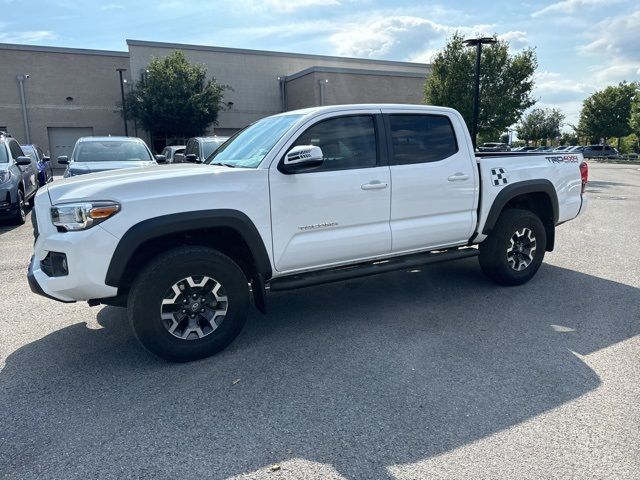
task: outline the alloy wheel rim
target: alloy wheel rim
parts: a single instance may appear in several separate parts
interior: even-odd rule
[[[536,250],[536,239],[531,229],[524,227],[513,234],[510,239],[509,245],[507,249],[507,259],[508,263],[513,270],[521,271],[527,268],[533,261]]]
[[[172,285],[165,294],[160,307],[161,319],[166,330],[173,336],[182,340],[198,340],[208,336],[216,330],[225,319],[228,309],[228,299],[221,283],[209,276],[190,276],[180,280]]]

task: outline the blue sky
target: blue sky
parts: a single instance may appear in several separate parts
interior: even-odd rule
[[[574,0],[526,2],[451,0],[436,2],[364,0],[138,0],[134,2],[115,0],[0,0],[4,4],[0,24],[0,42],[120,50],[126,50],[125,38],[136,39],[396,60],[428,62],[433,52],[444,45],[448,35],[457,30],[466,35],[495,33],[510,41],[513,51],[529,46],[536,48],[540,66],[537,74],[535,95],[542,107],[553,106],[564,110],[569,123],[575,123],[583,99],[598,88],[624,80],[640,80],[640,2],[624,0]]]

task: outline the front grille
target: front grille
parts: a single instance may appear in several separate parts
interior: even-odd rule
[[[32,209],[31,215],[31,219],[33,228],[34,242],[38,239],[39,233],[35,209]]]

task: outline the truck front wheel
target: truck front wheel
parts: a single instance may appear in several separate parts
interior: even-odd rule
[[[543,260],[546,247],[546,231],[540,219],[533,213],[527,210],[517,209],[508,209],[502,213],[494,228],[486,240],[481,243],[479,260],[482,271],[489,278],[500,285],[520,285],[526,283],[535,275]]]
[[[129,293],[128,306],[128,315],[136,337],[149,351],[166,360],[180,362],[195,360],[212,355],[222,350],[236,338],[245,323],[249,302],[248,282],[244,273],[234,261],[217,251],[203,247],[179,247],[157,257],[140,272]]]

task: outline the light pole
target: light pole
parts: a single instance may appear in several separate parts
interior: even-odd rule
[[[124,124],[125,136],[128,136],[128,128],[126,110],[125,100],[124,87],[123,76],[123,72],[128,70],[125,68],[117,68],[116,70],[119,74],[120,85],[122,104]]]
[[[479,38],[465,40],[463,43],[468,46],[476,46],[475,78],[473,103],[473,107],[472,130],[471,134],[474,150],[476,149],[477,143],[478,118],[479,110],[479,98],[480,76],[480,65],[482,46],[484,44],[494,44],[498,41],[492,37],[481,37]]]
[[[27,144],[31,144],[30,133],[26,104],[25,94],[24,87],[24,81],[30,78],[30,75],[26,74],[16,75],[16,80],[18,81],[20,94],[22,111],[26,142]]]

